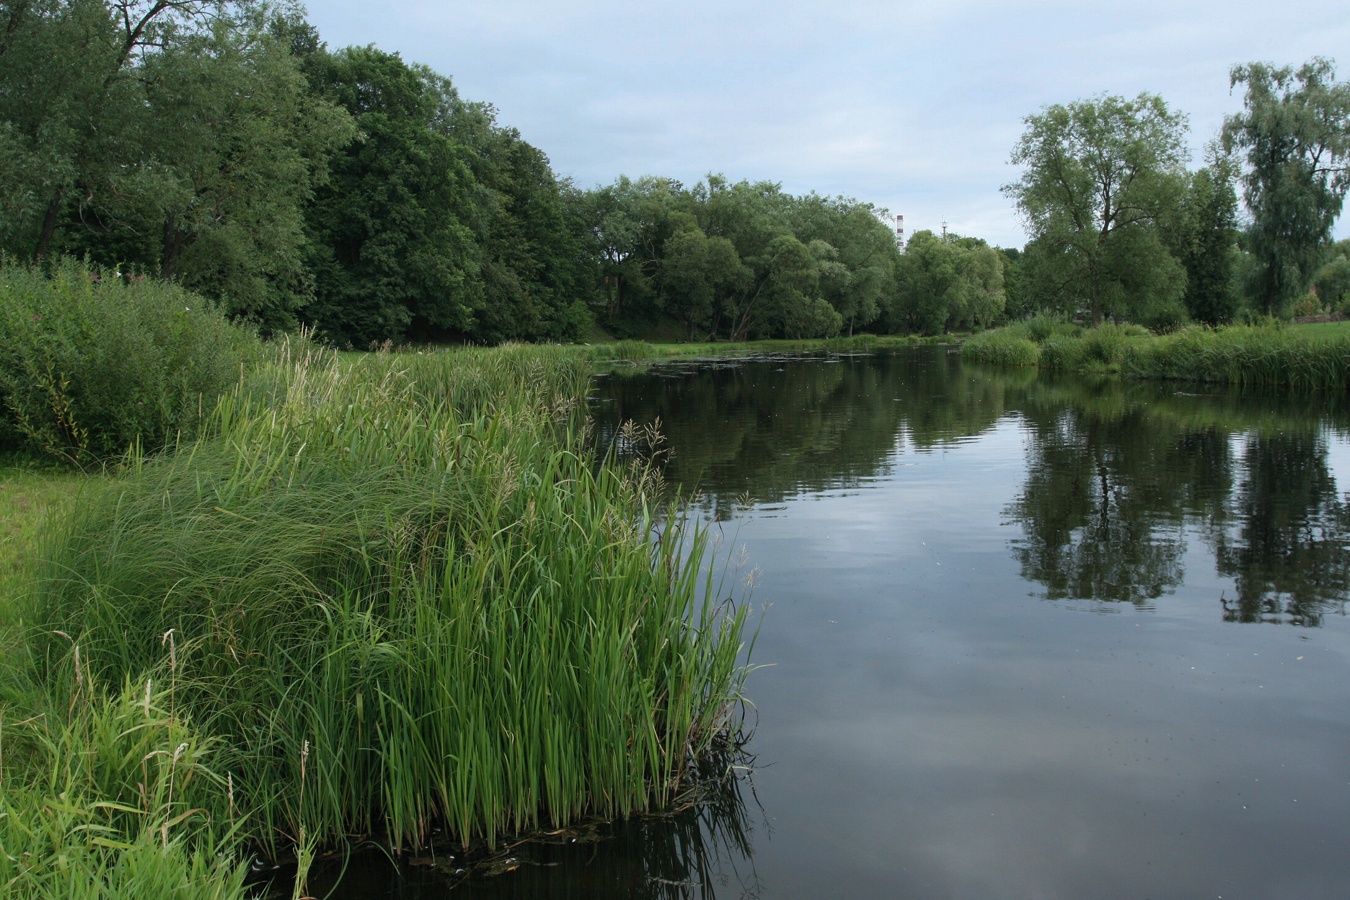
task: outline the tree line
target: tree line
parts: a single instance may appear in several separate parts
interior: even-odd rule
[[[445,76],[372,46],[329,49],[298,8],[240,0],[0,0],[0,253],[12,264],[76,256],[131,276],[174,280],[269,333],[305,324],[335,344],[362,347],[386,341],[582,340],[599,327],[612,335],[714,340],[980,329],[1037,310],[1169,324],[1184,320],[1226,321],[1248,307],[1284,314],[1314,283],[1323,298],[1350,279],[1350,247],[1329,252],[1329,235],[1346,189],[1348,92],[1326,60],[1314,60],[1297,71],[1256,64],[1233,69],[1234,84],[1247,86],[1247,108],[1229,122],[1200,171],[1186,171],[1185,119],[1152,95],[1093,98],[1033,114],[1012,158],[1024,175],[1005,190],[1019,207],[1032,239],[1026,248],[993,248],[977,238],[919,232],[897,248],[887,211],[853,198],[787,194],[775,182],[735,182],[713,173],[693,186],[653,175],[583,190],[564,177],[487,103],[464,99]],[[1243,186],[1251,227],[1241,225],[1236,186]]]
[[[1023,173],[1003,190],[1017,205],[1031,237],[1021,261],[1020,306],[1083,315],[1096,322],[1109,317],[1165,326],[1188,320],[1223,323],[1245,312],[1276,316],[1350,303],[1344,286],[1350,244],[1332,245],[1331,234],[1350,183],[1350,83],[1336,83],[1333,62],[1317,57],[1297,68],[1257,63],[1233,67],[1230,86],[1245,89],[1244,110],[1228,117],[1208,148],[1203,168],[1187,171],[1187,119],[1151,93],[1131,99],[1109,95],[1046,108],[1029,118],[1010,159]],[[1247,209],[1246,223],[1239,220],[1238,187]]]

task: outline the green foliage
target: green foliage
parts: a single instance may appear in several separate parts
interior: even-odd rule
[[[1148,331],[1141,326],[1107,323],[1087,330],[1055,322],[1052,318],[1041,315],[1027,322],[981,333],[963,344],[963,356],[968,359],[997,365],[1016,366],[1036,365],[1044,369],[1070,371],[1117,371],[1138,339],[1148,337]]]
[[[5,65],[0,66],[0,147],[16,164],[0,167],[0,249],[21,258],[42,258],[65,252],[107,266],[124,265],[180,283],[217,300],[230,315],[251,318],[270,331],[294,326],[296,310],[310,290],[301,207],[323,175],[326,156],[355,133],[346,114],[311,96],[286,42],[267,31],[268,8],[256,3],[162,2],[119,15],[115,3],[15,3],[6,24]]]
[[[1072,371],[1086,368],[1089,358],[1088,347],[1082,338],[1060,335],[1052,335],[1040,344],[1039,366],[1049,370]]]
[[[1330,250],[1327,260],[1317,273],[1314,280],[1314,285],[1318,296],[1323,304],[1331,309],[1342,312],[1350,311],[1350,238],[1336,243]]]
[[[1183,301],[1192,320],[1212,325],[1229,322],[1236,316],[1239,298],[1233,282],[1237,254],[1237,201],[1230,164],[1224,158],[1216,158],[1211,165],[1191,175],[1183,206],[1184,224],[1182,228],[1180,258],[1186,270],[1186,288]]]
[[[291,841],[302,855],[355,834],[385,833],[395,847],[425,847],[437,822],[461,844],[595,814],[614,817],[672,801],[684,787],[688,764],[738,727],[731,718],[744,672],[738,664],[745,609],[725,603],[704,566],[705,538],[655,501],[658,484],[646,469],[597,464],[578,428],[591,365],[582,353],[512,348],[412,356],[368,355],[349,362],[314,353],[282,355],[217,407],[213,436],[137,466],[103,490],[93,490],[54,533],[28,618],[38,625],[34,656],[62,704],[71,682],[51,676],[74,665],[65,632],[80,649],[82,672],[104,682],[135,680],[163,664],[166,632],[177,642],[173,702],[181,715],[218,739],[251,840],[270,846]]]
[[[586,195],[604,282],[604,299],[597,311],[607,330],[617,335],[652,334],[663,318],[676,323],[688,339],[826,338],[876,323],[892,288],[897,254],[891,234],[875,207],[844,198],[792,197],[772,183],[729,182],[723,176],[711,175],[689,189],[667,179],[645,178],[635,182],[625,178]]]
[[[70,260],[59,263],[48,277],[36,268],[10,266],[0,269],[0,395],[10,436],[43,453],[78,466],[91,467],[125,453],[133,444],[150,453],[197,434],[204,426],[217,398],[239,380],[242,362],[257,355],[260,347],[252,333],[228,323],[209,301],[173,286],[141,279],[126,281],[115,271],[91,269]]]
[[[1267,324],[1252,326],[1234,326],[1218,330],[1190,328],[1132,347],[1123,360],[1122,373],[1136,377],[1164,378],[1237,384],[1284,385],[1300,390],[1345,390],[1350,384],[1350,335],[1339,333],[1323,336],[1305,330]]]
[[[362,135],[332,161],[330,181],[317,192],[307,217],[317,247],[311,264],[316,280],[315,296],[303,315],[330,341],[360,348],[386,340],[402,341],[415,317],[428,327],[463,331],[471,327],[478,269],[472,230],[474,181],[467,164],[467,150],[449,135],[447,125],[457,98],[447,79],[372,47],[351,47],[333,54],[316,53],[306,63],[318,93],[351,115]]]
[[[1174,305],[1184,289],[1184,270],[1163,245],[1160,225],[1175,216],[1185,158],[1185,116],[1170,111],[1160,97],[1145,93],[1132,100],[1111,96],[1047,107],[1039,115],[1027,116],[1025,132],[1012,153],[1011,163],[1025,167],[1021,178],[1003,189],[1017,203],[1032,239],[1027,252],[1035,258],[1028,272],[1045,296],[1038,305],[1050,305],[1070,315],[1086,310],[1095,325],[1107,315],[1131,318],[1148,312],[1148,307]]]
[[[912,236],[896,267],[896,285],[889,316],[894,329],[933,335],[953,330],[977,330],[989,326],[1003,314],[1005,303],[1003,284],[1003,256],[982,241],[959,237],[939,238],[930,231],[920,230]]]
[[[475,182],[473,229],[482,289],[475,302],[473,326],[465,337],[490,343],[532,339],[574,341],[583,339],[593,327],[588,300],[595,290],[597,267],[588,250],[582,195],[566,181],[556,178],[544,153],[524,141],[517,130],[498,125],[494,108],[485,103],[467,103],[454,97],[448,133],[468,148],[467,163]]]
[[[1056,319],[1043,313],[1039,313],[1025,322],[1029,338],[1038,343],[1043,342],[1053,334],[1062,329],[1063,323]]]
[[[1308,290],[1350,185],[1350,83],[1336,83],[1334,63],[1316,56],[1297,69],[1258,63],[1236,66],[1231,71],[1231,86],[1246,85],[1243,113],[1226,118],[1222,139],[1228,149],[1245,151],[1244,197],[1252,219],[1248,234],[1250,251],[1257,264],[1250,287],[1260,307],[1269,315],[1286,315],[1291,302]]]
[[[447,78],[372,47],[352,47],[331,54],[316,50],[305,61],[320,94],[353,116],[362,136],[333,161],[331,181],[317,193],[307,215],[316,246],[312,261],[317,295],[304,313],[331,342],[362,348],[388,340],[450,340],[495,343],[511,340],[581,340],[593,327],[587,300],[594,291],[596,266],[589,248],[582,194],[554,175],[544,154],[521,139],[517,130],[500,126],[491,105],[463,101]]]

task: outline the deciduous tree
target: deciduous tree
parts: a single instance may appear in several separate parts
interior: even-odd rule
[[[1229,149],[1245,151],[1244,198],[1251,216],[1249,248],[1256,262],[1254,295],[1268,313],[1280,313],[1308,288],[1350,185],[1350,83],[1336,83],[1334,63],[1318,56],[1297,69],[1256,62],[1232,68],[1231,86],[1245,85],[1244,111],[1226,119],[1222,138]]]
[[[1174,213],[1184,179],[1186,116],[1172,112],[1158,96],[1143,92],[1132,100],[1112,95],[1050,107],[1025,119],[1026,129],[1012,153],[1011,162],[1024,168],[1021,178],[1003,189],[1015,202],[1042,257],[1035,268],[1040,278],[1054,279],[1056,292],[1066,306],[1084,307],[1095,324],[1106,314],[1128,316],[1145,303],[1176,302],[1184,287],[1184,274],[1156,234],[1159,222]]]

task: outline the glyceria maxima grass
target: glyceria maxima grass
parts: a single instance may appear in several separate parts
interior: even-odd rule
[[[208,437],[132,465],[116,482],[93,486],[50,537],[28,620],[35,623],[34,658],[55,673],[72,665],[67,633],[81,647],[84,667],[109,684],[164,667],[164,633],[174,630],[174,706],[217,744],[216,770],[228,773],[232,804],[248,822],[249,837],[274,852],[289,842],[332,844],[354,836],[380,836],[397,849],[424,846],[434,825],[445,825],[460,844],[567,822],[583,815],[621,816],[673,801],[690,763],[733,732],[743,669],[744,605],[718,602],[702,533],[652,494],[642,469],[597,462],[587,446],[582,405],[590,371],[581,355],[539,347],[342,359],[304,347],[287,349],[218,406]]]

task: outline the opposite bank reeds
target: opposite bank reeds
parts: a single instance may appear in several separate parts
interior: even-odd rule
[[[702,534],[655,500],[647,472],[599,464],[586,449],[580,413],[589,370],[577,354],[510,347],[477,353],[368,357],[349,363],[307,353],[286,355],[219,404],[208,438],[132,466],[118,481],[94,485],[50,535],[29,605],[34,669],[55,691],[52,710],[73,709],[82,683],[153,684],[172,720],[185,722],[211,743],[210,768],[229,784],[196,804],[206,820],[240,822],[239,835],[275,856],[372,836],[397,848],[424,847],[436,825],[461,846],[594,814],[620,816],[672,801],[685,784],[686,766],[735,729],[745,609],[717,596]]]
[[[963,359],[1003,366],[1032,366],[1063,371],[1116,372],[1128,377],[1250,385],[1282,385],[1299,391],[1324,390],[1344,391],[1350,384],[1350,334],[1339,332],[1323,334],[1315,330],[1271,324],[1211,329],[1195,326],[1167,335],[1151,336],[1136,326],[1103,325],[1086,331],[1069,326],[1039,333],[1024,323],[978,335],[963,346]]]

